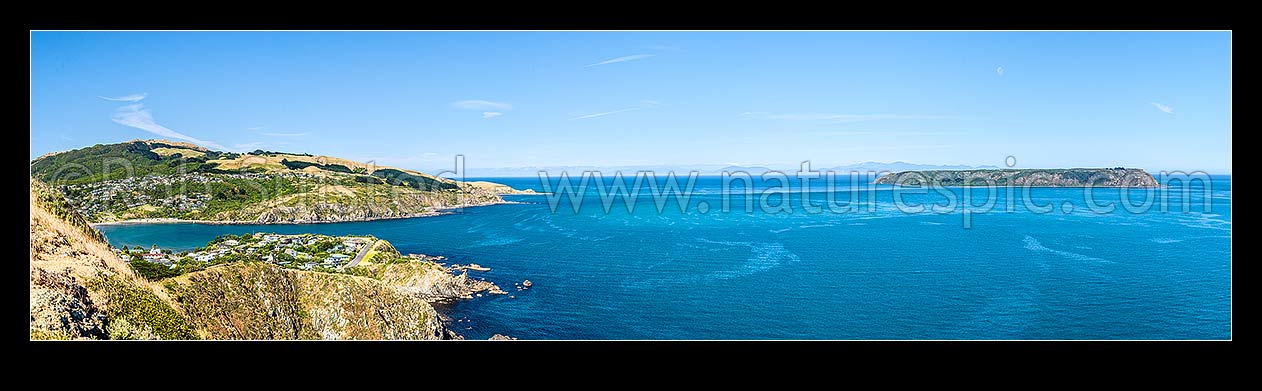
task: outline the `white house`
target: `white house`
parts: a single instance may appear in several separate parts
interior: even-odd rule
[[[325,259],[326,264],[327,263],[342,264],[350,258],[350,256],[343,254],[332,254]]]

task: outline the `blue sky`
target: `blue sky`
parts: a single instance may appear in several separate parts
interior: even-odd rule
[[[818,167],[869,161],[1002,166],[1007,155],[1016,156],[1019,167],[1115,166],[1224,172],[1231,168],[1231,35],[1227,32],[32,32],[31,37],[31,155],[140,138],[184,139],[227,150],[265,149],[330,155],[417,169],[448,167],[454,154],[465,155],[467,167],[487,167],[730,164],[791,166],[808,159]]]

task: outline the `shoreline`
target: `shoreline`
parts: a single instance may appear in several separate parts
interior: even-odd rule
[[[192,220],[172,218],[144,218],[105,222],[89,223],[91,227],[119,225],[168,224],[192,224],[215,225],[297,225],[343,223],[416,218],[431,217],[454,214],[451,210],[475,207],[510,204],[528,204],[527,202],[511,201],[501,201],[489,203],[456,205],[425,212],[406,215],[330,221],[299,221],[277,222],[267,222],[232,220]]]

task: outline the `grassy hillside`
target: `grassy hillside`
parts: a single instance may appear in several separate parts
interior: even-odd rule
[[[100,144],[85,148],[41,157],[32,162],[31,174],[42,181],[56,185],[93,183],[109,179],[121,179],[131,177],[151,175],[164,175],[194,172],[208,172],[214,168],[214,164],[206,164],[207,158],[220,157],[221,153],[194,149],[160,141],[131,141],[117,144]],[[188,151],[187,155],[199,155],[196,157],[186,156],[179,151]],[[154,148],[163,151],[165,155],[154,152]],[[225,158],[236,154],[223,154]]]
[[[464,183],[409,170],[378,166],[332,157],[258,150],[246,153],[212,151],[186,143],[150,140],[100,145],[43,156],[34,160],[31,166],[32,176],[47,183],[71,201],[69,207],[79,212],[89,223],[148,218],[166,218],[213,221],[248,221],[264,223],[347,221],[422,215],[444,208],[500,202],[498,194],[513,192],[508,186]]]
[[[196,339],[186,320],[165,296],[164,292],[136,274],[125,261],[119,259],[102,240],[101,235],[72,210],[65,210],[63,201],[49,191],[44,184],[31,179],[30,229],[31,239],[30,278],[31,339]]]

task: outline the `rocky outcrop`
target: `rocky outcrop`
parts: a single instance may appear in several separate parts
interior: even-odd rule
[[[884,175],[876,179],[873,183],[906,186],[1018,186],[1043,187],[1158,187],[1159,183],[1148,173],[1140,169],[1116,168],[1076,168],[1072,169],[1003,169],[907,171]]]
[[[31,270],[31,278],[30,303],[32,339],[103,339],[107,337],[105,329],[105,317],[93,302],[86,287],[78,283],[69,272],[55,273],[36,268]]]
[[[533,195],[538,193],[533,190],[528,188],[523,190],[515,189],[506,185],[497,183],[481,181],[462,182],[462,188],[474,188],[485,189],[500,195]]]
[[[490,336],[489,340],[517,340],[517,338],[504,335],[496,333],[491,338]]]
[[[506,294],[493,282],[468,277],[468,270],[463,270],[458,274],[454,274],[452,270],[430,262],[405,262],[383,265],[369,266],[371,275],[387,285],[404,292],[413,294],[429,302],[446,303],[461,299],[471,299],[481,292],[496,294]]]

